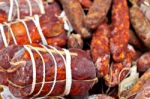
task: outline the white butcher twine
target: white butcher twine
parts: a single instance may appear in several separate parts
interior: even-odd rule
[[[47,45],[48,45],[48,44],[44,35],[41,28],[39,20],[39,16],[37,15],[35,15],[33,19],[33,17],[27,17],[27,19],[17,19],[15,22],[9,23],[4,22],[4,25],[7,26],[13,39],[15,45],[16,44],[17,45],[18,44],[15,36],[13,30],[12,32],[11,24],[14,24],[18,22],[21,22],[24,26],[26,30],[27,36],[30,43],[31,45],[32,41],[28,27],[25,21],[32,20],[36,27],[41,38],[42,42],[42,44]],[[9,46],[8,45],[8,44],[4,30],[4,27],[1,23],[0,28],[0,29],[2,37],[5,47]]]
[[[8,21],[11,21],[12,19],[13,6],[14,4],[13,0],[9,0],[10,2],[10,7],[8,15]]]
[[[24,27],[25,27],[26,31],[30,44],[32,43],[32,41],[30,35],[29,30],[25,21],[21,19],[18,19],[19,22],[23,23]]]
[[[43,65],[43,77],[42,84],[40,89],[37,93],[37,94],[34,95],[34,97],[38,96],[42,91],[45,84],[45,79],[46,73],[45,75],[46,70],[45,67],[46,67],[44,59],[42,55],[38,50],[37,48],[30,46],[29,47],[34,50],[40,55]]]
[[[34,20],[32,17],[32,20],[37,28],[38,31],[41,38],[42,42],[44,45],[48,45],[48,44],[45,37],[44,36],[44,35],[41,28],[39,20],[39,16],[38,15],[34,15]]]
[[[65,89],[63,95],[68,95],[70,92],[72,83],[72,79],[71,66],[71,56],[69,51],[65,49],[63,49],[66,55],[66,60],[64,57],[60,52],[61,51],[58,51],[55,47],[49,46],[49,47],[59,54],[62,58],[64,62],[66,69],[66,84]],[[47,46],[43,45],[41,45],[50,55],[52,57],[54,64],[54,69],[55,67],[54,71],[55,70],[54,74],[54,78],[52,86],[48,93],[43,97],[45,97],[49,96],[53,91],[55,87],[57,79],[57,74],[58,70],[57,66],[58,68],[57,64],[56,59],[52,53]],[[30,53],[30,57],[33,53],[28,49],[30,48],[34,50],[39,54],[42,60],[43,64],[43,78],[42,85],[39,91],[40,92],[36,92],[38,93],[34,95],[34,97],[38,96],[41,92],[44,86],[45,82],[45,75],[46,77],[45,71],[45,67],[46,69],[44,59],[40,52],[39,53],[38,48],[30,46],[31,45],[26,45],[25,47],[26,47],[28,46],[29,48],[27,48],[29,53]],[[31,92],[32,92],[34,91],[36,82],[34,83],[32,83],[32,87]],[[35,60],[32,59],[32,63],[33,61],[32,65],[35,61]],[[35,75],[33,78],[37,79],[36,78]],[[34,75],[36,72],[35,70]],[[32,57],[34,58],[33,55]]]
[[[66,70],[66,83],[64,93],[60,96],[68,95],[70,92],[72,84],[72,80],[71,65],[71,56],[69,50],[63,49],[66,56],[66,60],[65,58],[61,52],[54,47],[52,46],[48,46],[48,47],[44,45],[41,45],[46,52],[47,53],[51,56],[54,63],[54,80],[52,81],[53,83],[50,90],[49,91],[44,97],[45,97],[49,96],[53,91],[55,87],[57,80],[57,76],[58,68],[56,59],[53,54],[54,53],[50,51],[53,50],[57,53],[55,54],[57,54],[61,56],[64,62],[64,63]],[[46,65],[43,57],[38,48],[30,45],[24,45],[25,50],[27,50],[30,56],[32,64],[32,68],[33,76],[32,74],[33,80],[31,86],[31,90],[29,94],[29,95],[33,94],[34,90],[35,92],[36,83],[37,85],[36,80],[37,80],[36,75],[37,77],[36,72],[37,72],[36,69],[36,65],[34,56],[32,50],[35,50],[41,58],[43,65],[43,77],[42,84],[40,90],[31,98],[34,98],[39,95],[40,95],[40,94],[42,91],[46,82]],[[37,99],[42,99],[43,97],[41,97]],[[49,47],[52,49],[47,48]]]
[[[42,46],[51,56],[54,62],[54,66],[55,70],[54,75],[54,79],[51,89],[45,96],[47,96],[51,94],[54,89],[56,83],[57,77],[57,69],[58,71],[57,67],[57,63],[55,58],[51,51],[45,46],[43,44]]]
[[[8,44],[5,33],[4,32],[4,28],[2,24],[0,24],[0,30],[4,44],[5,47],[8,47]]]
[[[17,18],[20,19],[20,10],[18,0],[14,0],[16,5],[17,9]],[[13,1],[13,0],[12,0],[12,1]]]
[[[26,0],[27,4],[28,2],[29,11],[29,15],[32,16],[32,6],[30,0]]]
[[[67,35],[68,33],[68,37],[73,30],[73,28],[65,13],[65,11],[62,11],[60,15],[59,17],[58,15],[58,18],[62,18],[64,23],[64,29],[68,31]]]
[[[71,56],[69,50],[63,49],[66,55],[66,60],[64,57],[55,47],[51,46],[48,46],[51,48],[55,50],[62,58],[64,62],[66,70],[66,83],[64,93],[63,92],[62,96],[67,95],[70,93],[72,83],[72,79],[71,66]]]
[[[34,92],[36,83],[36,67],[35,60],[33,54],[33,53],[30,48],[26,45],[24,45],[24,48],[29,52],[31,59],[32,63],[33,77],[32,86],[31,90],[29,94],[30,95]]]
[[[65,64],[66,68],[66,84],[65,88],[64,95],[68,95],[70,92],[72,84],[72,78],[71,65],[71,56],[69,50],[63,49],[66,54],[66,66]]]
[[[41,13],[41,14],[45,14],[45,9],[44,8],[43,1],[41,0],[35,0],[37,3],[40,9]]]
[[[4,23],[8,28],[13,39],[15,45],[16,44],[17,46],[17,42],[14,34],[11,27],[11,24],[9,24],[5,22]]]

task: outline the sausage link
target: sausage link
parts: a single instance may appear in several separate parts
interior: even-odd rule
[[[82,34],[80,35],[84,38],[90,37],[91,33],[90,35],[89,31],[85,28],[84,23],[84,12],[80,4],[79,0],[59,0],[62,5],[69,20],[74,29],[77,33]]]
[[[104,75],[108,74],[109,70],[110,55],[109,42],[109,35],[110,31],[108,25],[106,23],[102,23],[104,24],[99,25],[98,29],[96,31],[93,35],[91,45],[91,52],[93,60],[95,63],[98,70],[99,75],[103,77]]]
[[[85,18],[85,22],[84,22],[86,27],[90,28],[88,29],[93,29],[97,28],[102,21],[104,21],[104,19],[105,19],[109,9],[111,5],[111,1],[113,0],[94,0],[94,1],[91,7],[90,8],[88,13],[86,17]]]
[[[126,55],[126,52],[129,39],[129,19],[128,8],[127,1],[125,0],[115,0],[113,1],[112,14],[112,27],[113,29],[111,34],[110,45],[111,52],[113,56],[113,60],[116,62],[121,62],[125,59]]]

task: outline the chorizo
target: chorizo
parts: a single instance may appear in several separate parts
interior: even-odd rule
[[[98,74],[102,77],[106,75],[107,73],[108,75],[109,70],[110,56],[109,41],[110,32],[109,27],[107,24],[108,23],[104,23],[100,25],[99,26],[95,33],[93,34],[91,44],[91,52],[93,60],[94,61],[98,71]]]
[[[84,22],[86,27],[88,27],[90,29],[94,29],[98,27],[101,22],[103,22],[106,17],[106,16],[111,5],[111,1],[113,0],[94,0],[92,6],[91,6],[87,15],[85,18],[85,22]]]
[[[111,87],[113,87],[117,85],[124,79],[125,79],[126,75],[127,75],[128,71],[130,68],[132,64],[132,62],[135,57],[136,53],[133,47],[129,45],[128,46],[127,53],[126,57],[123,62],[117,63],[112,63],[109,70],[109,74],[105,75],[104,79],[105,79],[106,84]]]
[[[72,26],[76,32],[77,33],[82,34],[80,35],[84,38],[87,38],[91,36],[90,32],[88,30],[84,25],[84,17],[85,15],[83,10],[80,4],[79,0],[59,0],[63,7],[67,17],[68,17],[69,20]]]
[[[113,57],[113,60],[116,62],[121,62],[125,59],[126,55],[126,52],[129,39],[129,16],[128,9],[127,0],[113,0],[112,13],[112,28],[113,28],[111,33],[110,44],[111,53]]]
[[[85,8],[89,9],[91,6],[92,5],[92,1],[90,0],[79,0],[82,6]]]

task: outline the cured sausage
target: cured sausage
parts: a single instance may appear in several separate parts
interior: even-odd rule
[[[126,76],[132,64],[132,62],[135,57],[136,53],[133,47],[129,45],[128,46],[127,53],[126,57],[123,62],[117,63],[112,63],[109,70],[109,74],[104,76],[105,81],[108,86],[113,87],[117,85],[124,79],[125,79]]]
[[[87,54],[87,53],[82,50],[78,49],[69,49],[71,50],[61,49],[56,47],[40,45],[30,45],[18,46],[14,45],[7,48],[2,51],[1,54],[5,52],[6,55],[7,53],[10,60],[9,61],[10,65],[9,68],[5,69],[2,67],[5,70],[0,72],[6,72],[8,79],[4,79],[8,81],[8,86],[13,95],[20,97],[28,98],[35,97],[56,96],[68,95],[69,93],[72,95],[82,95],[88,91],[96,82],[97,81],[95,67],[91,59]],[[15,47],[16,49],[13,53],[13,55],[9,55],[10,54],[6,52],[13,51],[11,50]],[[1,59],[0,61],[8,61],[8,59]]]
[[[55,37],[55,41],[56,41],[54,45],[64,46],[66,42],[65,41],[67,40],[66,35],[64,28],[64,24],[62,20],[56,16],[55,17],[55,13],[57,15],[58,12],[54,12],[57,11],[55,9],[48,11],[54,14],[49,15],[47,14],[41,16],[35,15],[34,17],[30,17],[23,19],[19,19],[13,22],[9,23],[0,24],[0,49],[7,47],[12,44],[17,44],[22,45],[24,44],[39,43],[41,40],[43,44],[49,44],[47,43],[51,44],[53,43],[50,43],[50,39],[47,42],[47,38],[52,38]],[[56,40],[56,37],[63,34],[65,36],[60,37]],[[63,41],[58,41],[61,40]],[[52,42],[52,39],[51,40]]]
[[[91,44],[91,52],[93,60],[94,61],[98,71],[99,75],[99,76],[103,77],[107,74],[109,73],[109,69],[110,57],[110,51],[109,42],[110,30],[108,25],[106,24],[108,23],[103,23],[100,25],[99,26],[95,33],[93,34]]]
[[[130,9],[130,17],[132,18],[130,18],[132,25],[134,28],[136,32],[136,33],[138,36],[142,41],[147,48],[150,48],[150,35],[149,37],[150,33],[149,30],[150,32],[150,22],[149,21],[144,14],[140,9],[136,3],[132,2],[133,4],[133,5]]]
[[[91,36],[91,35],[88,30],[84,25],[84,17],[85,15],[83,10],[80,4],[79,0],[59,0],[63,7],[67,17],[68,17],[69,20],[72,26],[76,32],[77,33],[82,34],[80,35],[84,38],[87,38]]]
[[[113,0],[94,0],[92,6],[91,6],[87,15],[85,18],[85,22],[84,22],[86,27],[90,28],[88,29],[93,29],[97,28],[100,24],[101,23],[103,22],[106,17],[106,16],[111,5],[111,1]]]
[[[129,39],[129,16],[128,9],[127,0],[113,0],[112,13],[112,29],[113,27],[111,35],[110,44],[111,53],[113,56],[113,60],[116,62],[121,62],[125,59],[126,55],[126,52]]]

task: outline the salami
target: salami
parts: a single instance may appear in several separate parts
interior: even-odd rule
[[[55,16],[59,14],[57,13],[60,13],[60,9],[56,7],[56,4],[52,4],[51,7],[52,9],[48,10],[49,14],[43,14],[45,15],[37,16],[39,15],[34,15],[34,17],[28,17],[24,19],[19,19],[15,21],[8,23],[0,24],[0,49],[1,49],[8,46],[12,44],[18,44],[20,45],[24,44],[39,43],[41,40],[43,44],[51,44],[53,45],[64,46],[66,42],[67,38],[66,39],[66,34],[64,28],[64,24],[62,20],[59,17]],[[54,39],[55,36],[55,44],[51,42],[50,41],[50,37],[52,42],[52,39]],[[57,35],[59,39],[57,39],[56,41]],[[54,13],[52,14],[49,13]],[[60,36],[63,35],[65,36]]]
[[[9,60],[7,59],[1,59],[0,61],[9,61],[10,64],[7,69],[3,67],[0,67],[4,69],[5,70],[0,72],[5,72],[8,78],[8,79],[4,78],[8,81],[8,86],[13,95],[17,96],[18,97],[36,97],[55,96],[59,96],[66,95],[70,93],[72,95],[82,95],[88,91],[96,82],[97,81],[95,68],[93,63],[87,53],[79,49],[69,49],[71,50],[62,49],[50,46],[38,45],[30,45],[18,46],[14,45],[9,47],[5,49],[0,53],[3,53],[8,54]],[[8,53],[14,47],[16,48],[15,52],[13,49],[13,55]]]

